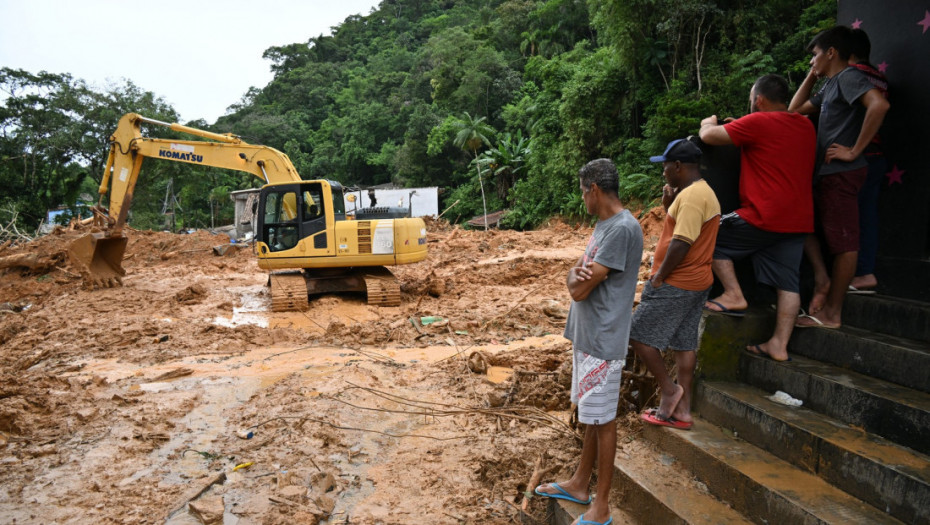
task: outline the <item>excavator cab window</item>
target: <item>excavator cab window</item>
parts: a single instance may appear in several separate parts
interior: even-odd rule
[[[332,194],[333,208],[334,220],[339,221],[346,219],[345,206],[345,199],[344,192],[340,189],[332,188]]]
[[[263,217],[264,221],[262,235],[270,251],[280,251],[294,248],[299,240],[299,227],[297,213],[298,194],[294,191],[273,191],[267,193],[263,202],[264,213]]]
[[[303,213],[301,229],[301,238],[313,237],[313,248],[325,248],[327,244],[326,234],[318,235],[317,234],[326,230],[326,215],[325,204],[323,200],[323,191],[321,183],[303,183],[301,186],[303,201]]]
[[[297,184],[277,185],[262,190],[260,211],[263,222],[261,229],[262,240],[271,252],[278,252],[295,248],[302,239],[310,239],[310,249],[326,249],[330,244],[329,235],[325,234],[327,226],[327,217],[331,212],[324,200],[323,184],[316,182],[303,182]]]

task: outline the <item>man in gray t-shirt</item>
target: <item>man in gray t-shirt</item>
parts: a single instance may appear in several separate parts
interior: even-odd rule
[[[642,251],[642,234],[640,226],[629,211],[625,209],[606,219],[597,221],[584,253],[575,268],[586,268],[593,262],[605,267],[607,271],[603,281],[592,289],[584,300],[572,302],[563,336],[572,341],[575,349],[605,360],[620,360],[625,358],[627,353],[633,301]],[[630,308],[618,308],[617,305],[630,305]]]
[[[862,72],[848,64],[852,42],[852,31],[846,26],[835,26],[816,35],[809,45],[811,69],[790,103],[789,110],[803,114],[819,113],[817,136],[819,169],[815,175],[814,200],[819,229],[833,258],[832,271],[828,272],[817,236],[809,236],[805,245],[805,252],[814,270],[814,291],[807,314],[799,316],[795,326],[803,328],[818,327],[839,329],[845,295],[855,273],[859,247],[858,194],[867,176],[867,161],[861,156],[881,125],[890,106],[880,90],[875,87]],[[827,80],[822,91],[812,96],[814,84],[824,76]]]
[[[581,258],[569,271],[566,284],[572,300],[564,336],[573,342],[572,402],[578,405],[578,420],[586,426],[581,458],[572,478],[565,482],[546,483],[535,488],[536,495],[592,505],[580,518],[586,523],[605,523],[610,519],[609,494],[616,451],[616,415],[619,398],[621,372],[628,347],[632,308],[642,254],[642,231],[638,223],[623,206],[618,195],[619,178],[615,165],[609,159],[598,159],[585,165],[579,172],[580,187],[587,211],[598,218],[594,231]],[[593,502],[588,489],[596,463],[598,468],[597,497]]]
[[[864,73],[854,67],[847,67],[826,82],[822,90],[810,98],[810,102],[814,108],[819,109],[817,143],[817,158],[819,162],[815,182],[825,175],[853,170],[867,166],[864,156],[860,155],[849,162],[839,158],[833,159],[828,163],[823,163],[828,148],[834,144],[850,146],[855,144],[859,136],[866,112],[866,106],[856,102],[868,92],[876,88]]]

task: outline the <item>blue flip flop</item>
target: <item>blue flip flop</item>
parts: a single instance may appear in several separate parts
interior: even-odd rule
[[[608,525],[612,524],[612,517],[607,520],[608,521],[602,522],[597,522],[589,520],[585,520],[583,514],[582,514],[578,523],[578,525]]]
[[[535,495],[557,499],[561,499],[584,505],[590,504],[592,500],[591,496],[586,500],[581,500],[572,496],[555,482],[553,482],[548,484],[550,485],[560,492],[558,493],[550,493],[542,492],[538,489],[543,485],[537,486],[534,490]]]

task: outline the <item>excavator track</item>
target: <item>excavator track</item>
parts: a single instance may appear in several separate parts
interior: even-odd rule
[[[305,311],[309,309],[307,286],[303,273],[298,272],[296,273],[274,273],[269,276],[272,302],[272,311],[276,312],[293,311]]]
[[[388,272],[388,276],[372,275],[366,275],[365,280],[367,295],[367,301],[369,305],[378,306],[399,306],[401,302],[400,283]]]

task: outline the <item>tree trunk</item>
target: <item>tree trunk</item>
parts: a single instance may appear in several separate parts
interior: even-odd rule
[[[480,166],[477,162],[478,157],[477,154],[477,150],[474,150],[476,168],[478,175],[479,182],[481,190],[482,199],[484,215],[484,223],[486,232],[489,230],[487,218],[487,209],[486,204],[485,193],[483,183],[481,176],[481,171]]]
[[[51,256],[35,254],[36,253],[24,253],[0,257],[0,269],[20,267],[28,269],[32,271],[46,271],[54,267],[60,256],[56,257],[58,254]]]

